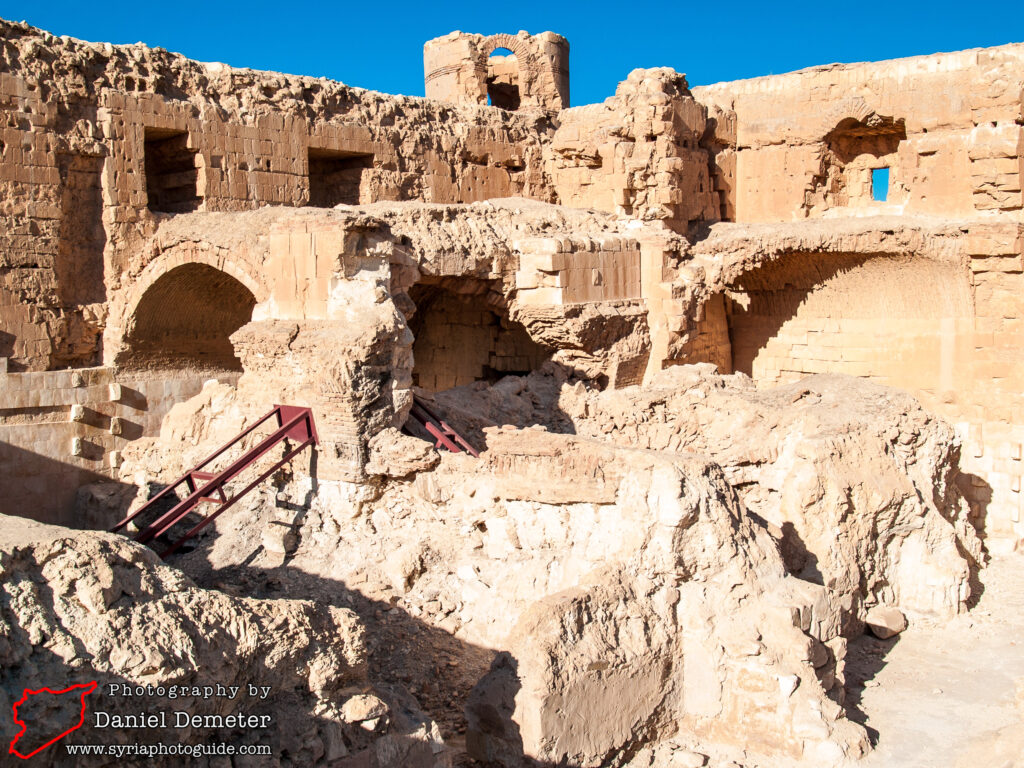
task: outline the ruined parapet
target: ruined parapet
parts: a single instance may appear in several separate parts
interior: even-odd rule
[[[551,32],[532,35],[521,30],[517,35],[501,34],[487,36],[457,32],[429,41],[424,46],[425,92],[428,98],[462,104],[491,105],[512,111],[522,109],[538,109],[557,111],[569,107],[569,43],[564,37]],[[512,55],[502,56],[494,53],[506,48]]]
[[[999,211],[1020,220],[1022,205],[1020,182],[1022,83],[1022,44],[866,63],[821,66],[784,74],[696,87],[692,94],[703,104],[735,112],[736,118],[737,173],[733,195],[737,222],[771,222],[821,216],[830,217],[900,212],[950,216],[993,215]]]
[[[708,128],[708,110],[691,95],[685,76],[669,68],[636,69],[618,87],[615,95],[601,104],[573,108],[562,113],[558,130],[545,153],[545,165],[559,199],[564,205],[597,209],[647,221],[662,221],[674,231],[686,233],[694,224],[719,220],[723,207],[710,176],[709,150],[700,144]]]

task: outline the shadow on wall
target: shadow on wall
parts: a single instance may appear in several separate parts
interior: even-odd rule
[[[13,357],[16,338],[16,336],[6,331],[0,330],[0,358],[8,358],[8,365],[10,365],[9,358]]]
[[[522,325],[510,319],[499,286],[493,281],[464,278],[447,278],[439,280],[423,280],[410,288],[408,294],[413,306],[406,309],[407,322],[414,336],[413,351],[414,361],[413,384],[426,390],[436,392],[479,381],[493,382],[507,375],[525,375],[539,367],[551,355],[551,350],[535,342]]]
[[[27,518],[41,522],[76,528],[90,527],[90,522],[76,516],[76,496],[80,487],[93,483],[103,483],[134,491],[134,486],[113,482],[109,476],[96,471],[66,463],[19,447],[7,442],[0,442],[0,496],[3,513]],[[104,448],[85,437],[79,442],[82,460],[101,462],[104,457]],[[4,430],[0,426],[0,437]],[[71,448],[69,439],[67,449]]]
[[[507,48],[497,48],[488,56],[486,81],[487,91],[487,104],[509,111],[519,110],[521,104],[520,83],[520,71],[517,57],[514,52]]]
[[[810,294],[836,275],[849,271],[864,263],[868,257],[853,255],[836,256],[813,254],[794,254],[772,262],[746,273],[738,279],[727,293],[725,301],[734,371],[753,375],[754,360],[777,335],[784,324],[794,319]]]
[[[993,490],[986,480],[979,476],[971,473],[961,472],[957,478],[957,486],[961,494],[969,501],[971,508],[971,522],[983,542],[986,537],[986,531],[985,522],[987,518],[988,508],[993,496]]]
[[[906,127],[903,119],[881,118],[876,115],[864,122],[851,118],[841,121],[834,130],[826,136],[827,187],[825,196],[828,207],[842,207],[879,201],[888,201],[889,179],[889,168],[898,167],[897,154],[900,143],[906,140]],[[874,170],[886,170],[886,194],[879,196],[882,191],[874,187]]]
[[[824,575],[820,571],[818,558],[815,554],[809,551],[792,522],[784,522],[781,527],[781,538],[779,542],[779,547],[788,572],[801,579],[821,586],[825,585]],[[751,517],[755,518],[765,530],[770,530],[764,520],[748,512]]]
[[[79,305],[106,301],[103,254],[107,239],[102,220],[103,203],[101,178],[104,157],[69,154],[58,154],[57,159],[61,183],[61,214],[58,253],[55,268],[60,299],[65,305]]]
[[[128,369],[208,369],[241,371],[241,366],[230,340],[231,334],[250,321],[257,300],[240,281],[215,268],[201,263],[190,263],[175,267],[156,280],[144,293],[127,325],[123,349],[116,361],[118,366]]]
[[[830,372],[885,377],[894,385],[915,389],[952,390],[959,371],[954,344],[947,348],[941,341],[956,336],[956,320],[971,318],[970,278],[961,264],[907,255],[875,256],[868,254],[799,253],[788,255],[745,273],[726,291],[726,307],[734,369],[766,382],[799,378],[806,374]]]
[[[970,508],[970,514],[969,521],[978,533],[984,548],[986,539],[986,525],[989,507],[993,494],[993,489],[984,479],[974,474],[962,472],[957,475],[956,485],[959,491],[968,501]],[[978,603],[986,588],[980,577],[980,568],[982,563],[972,564],[970,576],[971,595],[967,604],[968,609],[973,609]],[[965,552],[959,554],[969,559]],[[983,551],[987,559],[987,547]],[[947,507],[939,506],[940,511]]]

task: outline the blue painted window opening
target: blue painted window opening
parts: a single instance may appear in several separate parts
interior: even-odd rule
[[[884,202],[887,200],[889,184],[890,168],[872,169],[872,196],[875,201]]]

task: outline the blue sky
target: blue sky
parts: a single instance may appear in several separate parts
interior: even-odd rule
[[[883,59],[1024,41],[1024,2],[855,2],[677,2],[672,4],[528,2],[485,0],[424,3],[382,2],[216,2],[112,0],[103,3],[0,0],[0,17],[23,20],[56,34],[116,43],[146,42],[202,60],[330,78],[390,93],[423,94],[422,43],[456,29],[482,33],[553,30],[570,39],[571,100],[574,105],[603,101],[635,67],[669,66],[686,73],[692,85],[784,72],[819,64]]]

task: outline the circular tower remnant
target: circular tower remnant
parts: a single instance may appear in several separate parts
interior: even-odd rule
[[[491,105],[510,110],[531,109],[557,111],[569,107],[569,44],[565,38],[552,32],[544,32],[534,36],[522,31],[515,35],[499,34],[488,36],[456,32],[428,41],[424,46],[424,59],[426,94],[428,98],[462,104]]]

